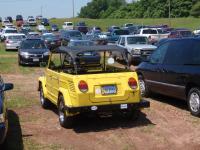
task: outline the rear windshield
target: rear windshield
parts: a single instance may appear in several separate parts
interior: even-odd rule
[[[127,30],[117,30],[113,32],[116,34],[114,35],[128,35],[129,33],[129,31]]]
[[[127,39],[127,43],[130,44],[147,44],[148,42],[147,38],[145,37],[128,37]]]
[[[157,34],[157,30],[147,29],[149,30],[143,30],[143,34]]]
[[[41,40],[26,40],[22,42],[21,47],[23,49],[46,49],[46,47],[43,41]]]
[[[17,33],[17,30],[5,30],[5,33]]]
[[[19,36],[9,36],[8,39],[11,40],[21,40],[25,38],[25,36],[21,35]]]
[[[68,26],[72,26],[74,24],[70,23],[67,23]]]

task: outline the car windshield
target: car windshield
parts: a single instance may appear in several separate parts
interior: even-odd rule
[[[74,24],[70,23],[67,23],[68,26],[72,26]]]
[[[5,30],[5,33],[17,33],[17,30]]]
[[[147,29],[148,30],[143,30],[143,34],[157,34],[157,30]]]
[[[93,46],[94,45],[93,42],[89,41],[71,41],[69,44],[69,46]]]
[[[113,32],[115,33],[113,34],[118,35],[129,35],[129,31],[127,30],[117,30]]]
[[[145,37],[127,37],[127,43],[130,44],[147,44],[148,42],[147,38]]]
[[[112,28],[114,29],[120,29],[120,28],[115,26],[115,27]]]
[[[29,19],[29,21],[36,21],[33,19]]]
[[[4,21],[4,23],[11,23],[8,21]]]
[[[74,65],[72,58],[67,54],[63,54],[63,56],[61,56],[63,61],[63,72],[69,73],[72,74],[94,74],[109,73],[128,72],[130,71],[127,66],[128,66],[126,62],[122,63],[115,61],[111,54],[111,52],[105,50],[104,52],[92,51],[86,51],[78,53],[75,57],[76,65]],[[126,57],[125,54],[118,51],[112,51],[112,54],[118,54],[126,60],[125,57]]]
[[[70,37],[81,37],[82,36],[80,32],[76,31],[78,32],[75,31],[73,32],[69,32]]]
[[[23,41],[21,45],[21,49],[46,49],[46,47],[43,41],[41,40],[27,40]]]
[[[48,35],[44,35],[44,37],[43,35],[44,39],[50,39],[55,40],[59,38],[55,35],[51,34]]]
[[[21,35],[17,36],[9,36],[8,39],[11,40],[21,40],[25,38],[25,36]]]
[[[126,27],[130,27],[134,25],[132,24],[126,24]]]

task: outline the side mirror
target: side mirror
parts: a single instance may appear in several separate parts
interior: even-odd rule
[[[12,90],[14,87],[15,86],[11,83],[8,83],[4,84],[3,92],[4,91]]]

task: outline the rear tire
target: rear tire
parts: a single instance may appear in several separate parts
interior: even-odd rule
[[[149,97],[150,95],[150,91],[148,87],[145,82],[144,77],[141,75],[139,75],[138,78],[139,78],[140,92],[142,97]]]
[[[200,89],[196,87],[195,88],[191,88],[187,96],[187,100],[189,109],[192,115],[197,116],[199,117],[200,115]]]
[[[59,121],[61,126],[65,128],[71,128],[73,125],[74,121],[74,117],[69,115],[69,114],[65,108],[64,99],[62,95],[60,95],[59,98],[58,110],[59,116]]]
[[[47,109],[49,107],[50,103],[44,96],[44,94],[43,89],[41,84],[40,89],[40,101],[42,108]]]

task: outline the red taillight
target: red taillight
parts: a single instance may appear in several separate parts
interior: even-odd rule
[[[88,86],[86,82],[82,80],[81,80],[78,85],[80,91],[84,93],[86,93],[88,90]]]
[[[137,81],[133,78],[129,78],[128,83],[131,89],[135,89],[133,90],[137,89],[138,83],[137,85]]]

